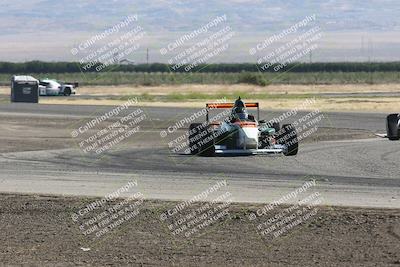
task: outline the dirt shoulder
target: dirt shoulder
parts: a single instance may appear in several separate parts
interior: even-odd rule
[[[306,266],[398,266],[400,262],[400,210],[332,207],[320,207],[315,215],[276,238],[268,239],[257,231],[257,225],[249,221],[248,215],[264,206],[248,204],[231,204],[227,215],[205,228],[198,234],[187,237],[172,234],[167,224],[159,219],[166,210],[173,208],[177,203],[144,200],[137,215],[112,230],[97,240],[90,239],[81,232],[78,225],[71,219],[71,215],[97,199],[91,198],[1,194],[0,199],[0,262],[7,265],[26,264],[32,266],[73,266],[77,265],[92,266],[119,265],[148,266]],[[189,207],[189,211],[197,209],[203,204],[196,204]],[[274,212],[279,212],[286,207],[277,207]]]

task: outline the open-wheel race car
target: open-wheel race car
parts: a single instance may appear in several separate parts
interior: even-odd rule
[[[284,124],[281,128],[278,122],[267,122],[263,120],[259,120],[259,103],[249,103],[245,104],[239,97],[234,103],[210,103],[206,104],[206,121],[203,123],[192,123],[189,128],[189,145],[190,153],[194,155],[206,156],[223,155],[244,155],[267,154],[283,154],[287,156],[295,156],[298,152],[298,143],[297,132],[295,128],[292,124]],[[223,121],[216,121],[209,118],[209,111],[212,109],[231,109],[230,113]],[[257,118],[247,112],[247,108],[257,108]]]
[[[387,116],[387,124],[386,122],[387,133],[386,137],[390,140],[399,140],[400,138],[400,114],[391,114]]]

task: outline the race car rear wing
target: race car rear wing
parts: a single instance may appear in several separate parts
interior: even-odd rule
[[[206,106],[206,108],[213,109],[224,109],[233,108],[234,106],[234,104],[232,103],[207,103]],[[259,107],[259,103],[258,102],[255,102],[251,103],[247,103],[245,104],[246,108],[257,108]]]
[[[209,120],[209,110],[212,109],[230,109],[234,107],[234,103],[206,103],[206,111],[207,109],[206,119],[207,123]],[[257,102],[250,102],[252,103],[247,103],[245,104],[246,108],[257,108],[257,120],[259,120],[259,103]]]

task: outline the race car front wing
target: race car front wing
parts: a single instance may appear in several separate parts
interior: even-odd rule
[[[258,149],[226,149],[226,146],[222,145],[215,145],[215,154],[218,155],[252,155],[279,154],[283,153],[287,151],[287,147],[284,145],[277,144],[268,148]]]

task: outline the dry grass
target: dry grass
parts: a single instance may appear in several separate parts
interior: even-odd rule
[[[372,92],[400,92],[400,84],[385,84],[375,85],[349,84],[347,85],[274,85],[263,87],[248,85],[195,85],[135,87],[131,86],[98,86],[80,87],[78,91],[80,95],[85,95],[85,98],[75,97],[49,97],[40,99],[40,103],[47,104],[71,104],[94,105],[117,105],[126,101],[129,96],[136,95],[140,96],[144,94],[149,95],[156,95],[160,96],[164,95],[192,93],[210,94],[210,98],[206,97],[201,99],[193,100],[181,99],[173,101],[167,98],[161,101],[144,98],[139,104],[143,106],[196,107],[203,107],[205,103],[215,101],[215,94],[233,96],[247,91],[247,100],[260,102],[262,108],[269,109],[287,109],[298,107],[304,100],[306,94],[311,95],[315,93],[339,93]],[[400,98],[394,97],[337,97],[333,98],[319,98],[314,106],[324,111],[349,111],[372,112],[398,112],[400,108]],[[249,99],[249,92],[256,94],[283,94],[283,97],[275,98],[261,98]],[[0,87],[0,94],[9,94],[10,89],[7,87]],[[91,94],[94,98],[90,99]]]
[[[329,85],[271,85],[266,87],[262,87],[253,85],[240,84],[238,85],[189,85],[167,86],[96,86],[82,87],[78,89],[80,94],[109,95],[143,94],[144,93],[162,95],[164,94],[194,92],[216,94],[214,93],[229,92],[240,92],[269,93],[284,93],[295,94],[331,92],[339,93],[344,92],[348,93],[353,92],[396,92],[400,91],[400,84],[383,84],[371,85],[367,84]]]
[[[216,94],[214,93],[233,92],[243,92],[266,93],[286,93],[290,94],[325,93],[340,93],[363,92],[400,92],[400,84],[348,84],[326,85],[270,85],[266,87],[262,87],[253,85],[240,84],[236,85],[197,85],[190,84],[186,85],[166,86],[94,86],[78,87],[78,93],[82,95],[118,95],[141,94],[147,93],[160,95],[174,93],[179,93],[194,92]],[[10,87],[0,87],[0,94],[10,94]]]

